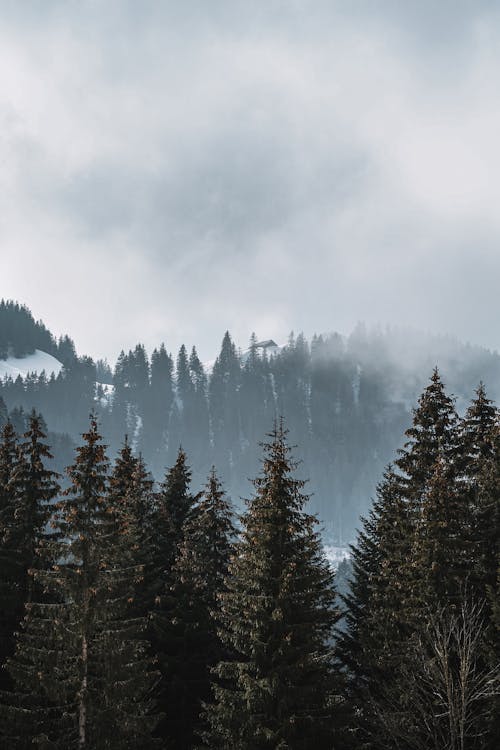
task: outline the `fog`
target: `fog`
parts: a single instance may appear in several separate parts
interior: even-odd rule
[[[69,332],[81,353],[111,358],[141,340],[149,349],[163,340],[172,351],[182,343],[196,344],[203,360],[214,358],[226,328],[243,348],[251,332],[283,343],[290,330],[350,332],[361,319],[371,326],[392,324],[445,334],[497,349],[498,345],[500,251],[499,242],[500,96],[498,86],[500,18],[496,2],[326,2],[318,1],[214,2],[33,2],[3,2],[0,9],[0,143],[2,206],[0,225],[1,295],[23,301],[57,333]]]

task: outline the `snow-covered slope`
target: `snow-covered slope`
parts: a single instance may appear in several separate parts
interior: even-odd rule
[[[20,358],[10,357],[5,360],[0,360],[0,379],[9,376],[15,379],[20,375],[23,379],[30,373],[40,373],[44,370],[48,378],[53,373],[57,376],[63,367],[62,363],[51,355],[40,350],[36,350],[33,354]]]

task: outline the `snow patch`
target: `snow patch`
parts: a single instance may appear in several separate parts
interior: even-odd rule
[[[0,380],[10,376],[14,381],[19,375],[24,379],[30,374],[34,373],[41,374],[44,370],[48,378],[53,373],[57,376],[63,368],[63,364],[50,354],[36,349],[34,353],[21,358],[10,357],[5,360],[0,360]]]
[[[106,383],[102,383],[96,380],[96,398],[103,407],[105,407],[112,403],[114,391],[114,385]]]
[[[333,568],[337,568],[344,559],[350,559],[350,551],[348,547],[342,547],[331,545],[324,545],[324,551],[328,561],[332,566]]]

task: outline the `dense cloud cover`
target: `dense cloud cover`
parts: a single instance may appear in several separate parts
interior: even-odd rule
[[[243,347],[253,329],[261,337],[284,340],[289,329],[349,331],[360,318],[370,324],[395,322],[449,333],[497,348],[498,344],[500,249],[500,138],[500,12],[495,2],[335,2],[331,0],[232,0],[155,2],[146,0],[4,1],[0,10],[0,186],[1,190],[0,251],[1,295],[26,302],[54,331],[69,331],[83,353],[110,357],[142,340],[148,348],[165,339],[169,349],[196,342],[203,358],[212,358],[227,327]]]

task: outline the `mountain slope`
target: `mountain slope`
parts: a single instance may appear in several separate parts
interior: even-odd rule
[[[9,357],[4,360],[0,360],[0,380],[9,377],[15,380],[19,375],[24,379],[30,374],[40,374],[44,371],[48,378],[53,373],[56,377],[61,371],[64,365],[52,355],[38,349],[33,353],[20,357]]]

